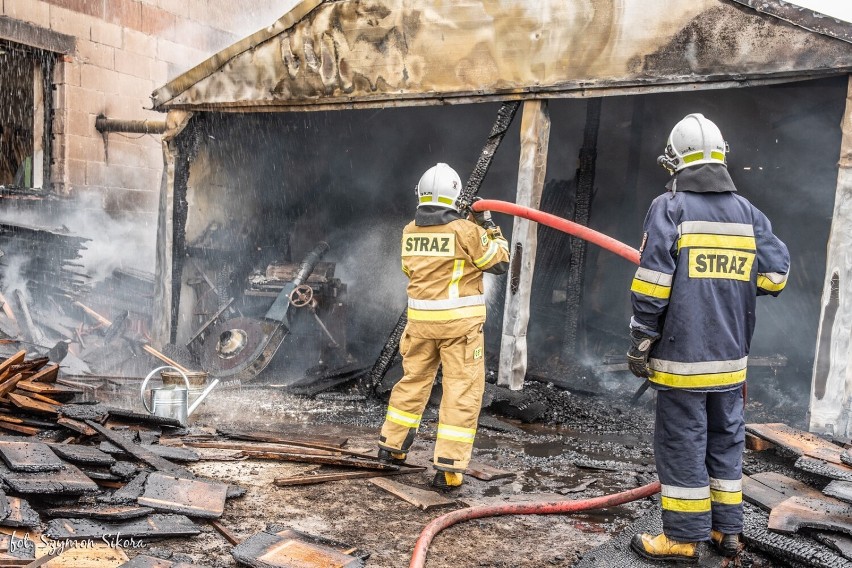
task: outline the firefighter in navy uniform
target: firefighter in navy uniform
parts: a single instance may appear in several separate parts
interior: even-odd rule
[[[665,152],[657,161],[673,174],[666,193],[654,199],[645,219],[640,265],[631,286],[633,312],[628,363],[635,376],[648,378],[657,392],[654,447],[657,470],[662,485],[662,535],[636,534],[630,544],[640,555],[653,560],[697,562],[697,542],[711,540],[726,557],[737,554],[742,526],[742,456],[744,445],[743,391],[750,343],[755,325],[756,295],[778,295],[786,284],[790,263],[786,245],[774,235],[768,218],[737,192],[726,167],[727,146],[718,127],[700,114],[689,114],[672,129]]]
[[[485,383],[483,328],[486,316],[482,272],[502,274],[508,269],[508,244],[488,212],[473,213],[474,223],[466,219],[459,210],[458,199],[462,186],[458,174],[446,164],[440,163],[423,173],[417,187],[418,205],[414,221],[404,228],[402,239],[402,270],[408,277],[408,323],[399,342],[405,376],[393,388],[379,443],[379,458],[394,463],[402,463],[414,439],[430,394],[439,364],[443,366],[443,389],[433,464],[437,471],[433,485],[440,488],[460,487],[471,456]]]

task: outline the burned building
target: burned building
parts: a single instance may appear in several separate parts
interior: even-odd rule
[[[793,262],[790,284],[781,299],[761,303],[751,363],[766,363],[762,384],[779,385],[802,408],[810,386],[811,428],[848,436],[850,333],[849,261],[850,117],[848,74],[852,68],[849,24],[781,1],[705,0],[687,3],[592,0],[586,3],[477,1],[454,3],[387,0],[303,1],[272,25],[227,48],[154,92],[154,108],[169,112],[164,140],[165,168],[159,208],[154,336],[159,343],[190,347],[204,329],[220,355],[238,338],[216,323],[245,316],[260,325],[274,301],[270,292],[261,303],[251,285],[277,272],[290,274],[320,241],[331,245],[324,259],[336,272],[314,272],[313,293],[325,286],[346,288],[346,302],[324,294],[315,315],[304,314],[306,330],[327,346],[339,333],[348,336],[343,357],[371,364],[404,306],[404,280],[396,260],[399,231],[414,209],[412,189],[420,172],[440,160],[463,172],[473,169],[500,103],[517,102],[524,107],[495,156],[480,195],[531,205],[591,226],[625,242],[638,245],[645,206],[662,191],[667,177],[654,164],[672,124],[688,112],[702,112],[719,124],[732,146],[728,165],[740,190],[775,221],[775,232],[790,245]],[[502,226],[511,229],[514,279],[488,282],[491,316],[486,337],[502,383],[520,389],[528,369],[559,376],[602,366],[622,352],[629,307],[630,263],[523,220],[502,219]],[[345,307],[346,313],[330,333],[324,318]],[[301,368],[328,358],[318,352],[309,355]],[[306,355],[296,342],[287,353]]]

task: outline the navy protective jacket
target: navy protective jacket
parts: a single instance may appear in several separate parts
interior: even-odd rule
[[[697,391],[726,390],[738,387],[745,381],[748,354],[755,323],[756,295],[765,294],[778,295],[786,284],[790,264],[787,246],[773,234],[770,222],[762,212],[738,194],[725,166],[718,164],[705,164],[684,169],[676,174],[667,186],[668,192],[653,201],[645,219],[640,264],[631,287],[633,314],[631,327],[659,338],[651,350],[649,364],[654,375],[649,379],[656,388],[680,388]]]

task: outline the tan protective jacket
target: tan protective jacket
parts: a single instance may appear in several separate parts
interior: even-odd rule
[[[412,222],[404,228],[402,240],[402,269],[409,278],[408,293],[408,332],[415,336],[440,338],[457,336],[460,330],[485,321],[486,311],[482,271],[505,272],[509,257],[508,244],[497,229],[485,230],[467,219],[456,219],[441,225],[419,226]]]

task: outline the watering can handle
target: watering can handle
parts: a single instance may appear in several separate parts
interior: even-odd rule
[[[153,410],[149,406],[145,394],[145,388],[149,380],[157,373],[163,370],[170,369],[177,371],[183,378],[186,384],[187,392],[190,388],[190,385],[187,376],[182,370],[172,366],[161,366],[153,370],[147,375],[142,384],[140,389],[140,393],[143,404],[148,413],[153,414]]]

